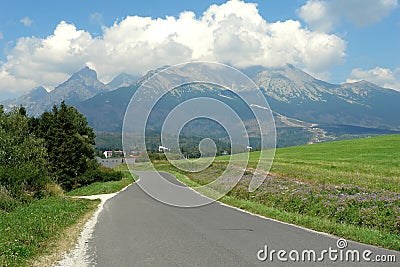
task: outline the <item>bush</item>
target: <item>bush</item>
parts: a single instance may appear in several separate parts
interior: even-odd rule
[[[34,197],[38,198],[44,195],[45,186],[49,181],[48,177],[44,176],[40,171],[30,164],[24,164],[20,166],[4,166],[0,167],[0,184],[9,191],[10,195],[14,198],[18,200],[25,201],[30,199]]]
[[[29,119],[25,113],[23,108],[15,109],[8,113],[4,113],[0,108],[0,185],[3,191],[6,190],[8,196],[17,201],[27,202],[34,197],[41,197],[44,193],[45,185],[49,182],[49,178],[46,159],[47,155],[44,140],[38,138],[29,131]],[[1,202],[10,201],[5,198],[3,193]]]
[[[87,171],[82,175],[77,178],[76,183],[73,188],[76,188],[87,185],[97,182],[120,181],[123,177],[122,172],[116,171],[113,170],[108,168],[102,167],[99,168],[94,170],[89,170]]]
[[[12,198],[8,190],[4,187],[0,185],[0,210],[11,211],[18,205],[17,201]]]
[[[49,183],[47,184],[46,185],[46,194],[49,196],[60,197],[64,196],[64,191],[61,186],[56,183]]]

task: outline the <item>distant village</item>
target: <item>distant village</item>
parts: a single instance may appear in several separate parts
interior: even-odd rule
[[[132,151],[129,153],[124,152],[126,151],[118,150],[107,150],[103,152],[100,154],[104,157],[97,156],[96,159],[101,165],[105,167],[112,168],[120,164],[125,163],[130,164],[134,164],[136,163],[136,159],[139,157],[140,151]]]

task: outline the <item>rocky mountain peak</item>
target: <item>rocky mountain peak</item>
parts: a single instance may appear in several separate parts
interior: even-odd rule
[[[80,70],[72,75],[70,78],[71,79],[78,79],[83,77],[88,78],[97,79],[97,74],[95,70],[91,69],[87,66],[86,66]]]
[[[288,103],[295,102],[300,102],[308,100],[315,101],[324,101],[323,94],[326,93],[326,85],[330,85],[315,78],[292,65],[286,65],[282,67],[268,68],[261,71],[253,78],[259,87],[265,90],[267,95],[279,101]]]
[[[47,90],[42,86],[37,86],[39,87],[36,87],[29,91],[24,94],[27,95],[29,94],[31,97],[32,98],[39,98],[45,96],[49,94]]]
[[[259,72],[257,76],[258,79],[265,79],[269,78],[276,79],[286,79],[290,80],[296,84],[301,84],[315,82],[318,80],[307,73],[297,68],[290,64],[284,65],[286,66],[265,69]]]
[[[109,90],[113,90],[121,87],[125,87],[129,86],[133,84],[137,81],[138,77],[126,73],[122,73],[118,75],[113,79],[113,80],[106,85]]]

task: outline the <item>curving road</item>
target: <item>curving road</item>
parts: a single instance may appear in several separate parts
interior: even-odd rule
[[[337,238],[323,234],[310,231],[297,227],[252,215],[216,202],[209,205],[197,208],[179,208],[166,205],[159,202],[146,195],[138,185],[134,184],[104,204],[104,208],[100,215],[92,237],[89,241],[89,247],[87,254],[90,260],[90,266],[242,266],[399,266],[400,258],[400,253],[348,241],[348,246],[342,251],[345,259],[346,251],[358,249],[360,258],[365,250],[370,250],[372,254],[364,256],[372,260],[368,263],[362,259],[360,263],[354,262],[334,261],[329,259],[329,252],[324,253],[324,261],[320,262],[309,261],[303,262],[294,262],[288,257],[295,258],[298,251],[300,260],[303,254],[307,260],[309,254],[313,258],[312,252],[303,252],[303,250],[316,250],[316,259],[320,258],[321,250],[337,250]],[[267,244],[269,255],[272,250],[285,250],[287,254],[280,254],[283,261],[286,257],[286,262],[278,260],[277,252],[273,254],[273,262],[269,258],[262,262],[258,258],[265,258],[264,250]],[[384,263],[372,262],[380,255],[392,255],[396,257],[397,263]],[[153,172],[138,172],[141,181],[153,181],[160,178]],[[165,173],[162,176],[175,183],[179,183],[173,176]],[[331,251],[331,259],[341,254]]]

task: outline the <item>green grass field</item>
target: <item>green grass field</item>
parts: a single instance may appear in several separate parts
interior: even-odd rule
[[[108,194],[117,192],[135,181],[136,177],[133,176],[130,172],[125,170],[124,165],[120,166],[117,166],[115,169],[123,172],[123,178],[119,181],[100,182],[96,182],[87,186],[81,187],[71,191],[66,194],[68,196],[84,196],[102,194]]]
[[[275,219],[304,226],[312,229],[337,235],[345,238],[393,249],[400,250],[400,135],[377,137],[278,149],[269,175],[265,182],[254,192],[248,192],[248,184],[252,177],[252,172],[257,164],[259,152],[250,152],[248,168],[241,180],[221,201]],[[234,164],[243,161],[247,154],[217,157],[212,165],[202,172],[194,173],[180,171],[166,162],[155,162],[157,169],[171,172],[188,185],[193,187],[206,184],[215,180],[224,170],[230,158]],[[140,164],[135,167],[145,169],[149,164]]]
[[[280,177],[286,177],[316,183],[329,184],[333,185],[350,184],[371,189],[381,189],[392,190],[400,192],[400,135],[392,135],[378,137],[326,143],[295,147],[277,149],[276,152],[271,173],[275,173]],[[251,152],[249,159],[249,167],[255,168],[259,156],[259,152]],[[225,163],[229,160],[229,156],[217,157],[215,163]],[[238,160],[248,155],[234,155],[232,160]]]

